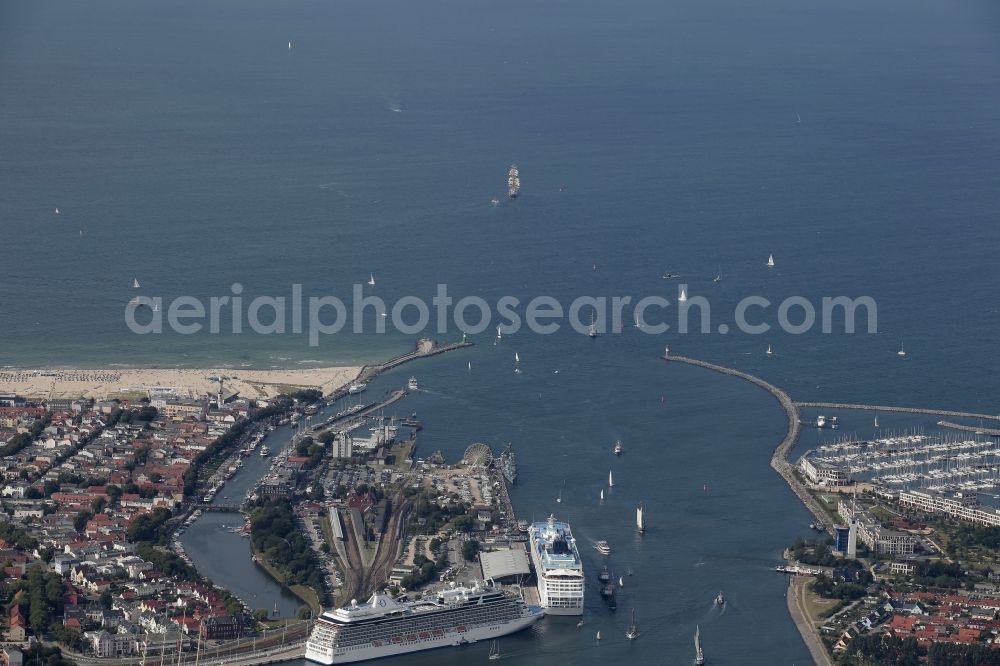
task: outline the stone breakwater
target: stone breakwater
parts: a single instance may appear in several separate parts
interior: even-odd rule
[[[671,355],[663,358],[671,363],[676,362],[704,368],[723,374],[739,378],[757,386],[771,394],[779,403],[785,412],[787,420],[787,429],[784,437],[773,451],[770,464],[787,483],[799,499],[814,516],[818,524],[822,525],[829,533],[833,534],[834,521],[813,497],[796,475],[792,464],[788,462],[788,455],[798,439],[801,428],[797,404],[784,391],[760,378],[745,372],[688,357]]]

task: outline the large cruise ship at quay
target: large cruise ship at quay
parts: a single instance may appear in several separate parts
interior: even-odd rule
[[[582,561],[575,541],[568,523],[557,521],[551,514],[546,522],[536,522],[529,528],[529,538],[531,557],[537,576],[540,602],[546,613],[554,615],[579,615],[583,614],[584,590],[585,582]]]
[[[323,613],[316,621],[307,644],[305,656],[307,660],[327,665],[348,663],[424,650],[492,639],[525,629],[545,615],[541,606],[527,606],[520,596],[491,583],[453,587],[417,601],[399,602],[387,595],[376,593],[365,603],[359,604],[354,601],[348,606]]]

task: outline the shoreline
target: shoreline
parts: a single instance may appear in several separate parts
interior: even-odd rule
[[[109,367],[88,369],[65,367],[0,370],[0,393],[13,393],[30,399],[69,399],[84,398],[107,399],[118,396],[145,395],[154,390],[166,390],[180,397],[195,397],[218,392],[221,377],[225,389],[238,391],[242,397],[254,399],[270,399],[288,389],[319,389],[326,395],[355,380],[363,370],[363,365],[338,366],[284,369],[262,369],[219,367],[191,368],[135,368]]]

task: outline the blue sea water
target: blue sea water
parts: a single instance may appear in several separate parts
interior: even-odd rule
[[[535,664],[563,656],[575,662],[685,663],[697,622],[713,663],[807,663],[809,658],[785,611],[783,581],[767,570],[809,517],[766,463],[783,430],[783,415],[768,396],[741,382],[657,360],[664,347],[762,375],[800,399],[891,403],[993,412],[1000,382],[993,368],[1000,313],[996,290],[1000,167],[1000,9],[988,0],[695,2],[422,2],[105,1],[95,5],[45,0],[0,3],[0,276],[0,365],[307,366],[380,359],[410,347],[412,335],[334,335],[312,349],[303,335],[133,335],[121,314],[138,277],[145,295],[228,295],[235,281],[250,295],[287,295],[295,282],[309,294],[342,294],[374,272],[382,298],[431,297],[441,282],[457,297],[620,295],[677,295],[663,271],[680,272],[690,294],[710,297],[715,331],[743,297],[872,296],[878,303],[878,334],[644,335],[631,328],[593,340],[567,330],[551,335],[478,336],[476,348],[407,367],[378,380],[377,391],[417,373],[426,391],[403,404],[427,420],[420,446],[456,458],[471,441],[513,442],[524,468],[513,498],[520,514],[539,518],[558,508],[583,539],[607,538],[638,581],[625,589],[624,611],[635,606],[644,635],[639,642],[591,641],[592,629],[623,624],[591,606],[586,632],[553,619],[508,642],[516,663]],[[652,529],[640,542],[632,538],[631,511],[637,500],[646,505]],[[507,166],[518,162],[524,191],[515,203],[503,198]],[[611,464],[620,483],[603,508],[595,498]],[[470,655],[444,652],[399,663],[464,662]],[[732,601],[723,615],[710,613],[717,587]],[[612,461],[609,444],[619,436],[629,453]],[[555,507],[552,490],[566,479],[566,502]],[[522,374],[513,374],[513,351],[520,353]]]

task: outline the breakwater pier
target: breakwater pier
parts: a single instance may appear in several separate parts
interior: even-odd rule
[[[833,520],[822,508],[796,476],[792,465],[786,458],[798,439],[801,429],[798,407],[788,394],[776,386],[756,376],[731,368],[683,356],[669,355],[662,357],[670,363],[682,363],[704,368],[718,373],[736,377],[755,385],[773,395],[786,414],[787,424],[786,434],[773,451],[770,464],[787,483],[796,495],[826,531],[832,534],[834,530]]]
[[[413,360],[431,357],[451,351],[472,346],[473,342],[467,341],[464,337],[460,342],[440,344],[430,338],[422,338],[418,340],[413,351],[401,354],[379,363],[364,365],[352,382],[330,393],[325,399],[328,404],[348,395],[350,391],[350,384],[355,384],[368,382],[383,373]]]
[[[881,405],[823,402],[800,402],[793,403],[799,408],[812,408],[867,411],[893,413],[899,413],[920,414],[973,419],[988,420],[1000,423],[1000,415],[996,415],[968,412],[927,408],[919,408]]]

